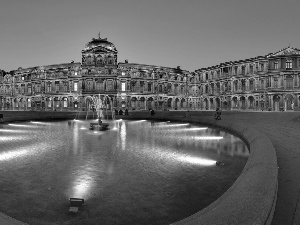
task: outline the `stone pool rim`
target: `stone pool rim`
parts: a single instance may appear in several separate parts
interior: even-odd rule
[[[188,113],[179,114],[171,111],[166,112],[157,112],[155,116],[150,116],[148,112],[133,112],[128,116],[118,116],[118,118],[129,119],[137,119],[160,120],[189,122],[214,128],[218,128],[231,133],[242,139],[247,146],[250,152],[247,162],[241,174],[229,189],[215,201],[202,210],[182,220],[172,223],[172,225],[215,224],[271,224],[276,206],[278,183],[278,169],[276,151],[271,141],[263,133],[240,122],[236,123],[231,121],[218,120],[211,119],[214,112],[211,112],[211,118],[206,117],[188,115]]]
[[[202,210],[180,221],[173,223],[175,225],[208,224],[271,224],[276,205],[278,182],[278,170],[276,153],[273,145],[269,139],[261,132],[256,129],[249,127],[242,123],[237,123],[229,121],[217,121],[212,119],[204,118],[197,116],[190,116],[186,114],[173,115],[172,111],[168,112],[162,112],[150,117],[149,112],[133,112],[128,116],[118,116],[119,118],[130,119],[152,119],[190,122],[228,131],[241,138],[247,145],[250,152],[247,162],[241,174],[230,188],[224,194],[211,204]],[[21,224],[25,225],[26,223],[16,220],[0,212],[0,222],[5,222],[5,224]],[[10,118],[10,122],[18,120],[45,119],[36,115],[31,118],[27,114],[25,119],[21,117],[15,118]],[[74,117],[74,112],[69,115],[66,111],[62,119],[70,119]],[[55,118],[57,114],[55,113],[50,117]]]

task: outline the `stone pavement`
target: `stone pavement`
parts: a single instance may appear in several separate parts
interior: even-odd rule
[[[300,112],[247,112],[243,113],[239,113],[231,115],[230,114],[222,116],[222,120],[231,120],[236,122],[240,121],[264,133],[272,142],[276,151],[279,169],[278,172],[278,193],[276,206],[272,224],[275,225],[281,225],[300,224],[300,144]]]

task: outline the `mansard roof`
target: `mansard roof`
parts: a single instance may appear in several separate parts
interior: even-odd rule
[[[13,70],[14,73],[24,73],[28,72],[29,73],[36,70],[49,70],[62,69],[72,67],[80,67],[81,65],[81,63],[79,62],[75,63],[67,63],[55,64],[43,66],[30,67],[26,68],[20,68],[16,70]]]
[[[177,67],[177,68],[166,67],[162,66],[150,65],[145,64],[131,63],[126,63],[120,62],[118,65],[122,67],[133,67],[141,69],[151,69],[155,70],[153,69],[160,70],[158,69],[165,70],[166,70],[170,72],[177,73],[190,73],[189,71],[185,70],[183,70]]]
[[[300,49],[288,46],[288,47],[282,49],[276,52],[267,54],[267,55],[262,56],[258,56],[251,58],[250,58],[243,60],[232,61],[221,63],[218,65],[207,67],[201,68],[194,71],[198,72],[204,72],[215,69],[228,66],[241,64],[244,63],[251,63],[256,62],[262,60],[268,60],[268,58],[272,57],[283,56],[296,55],[300,55]]]

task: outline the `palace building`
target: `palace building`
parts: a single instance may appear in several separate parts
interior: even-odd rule
[[[216,107],[233,110],[262,110],[275,111],[298,110],[299,106],[300,90],[300,50],[292,47],[287,47],[277,52],[244,60],[226,62],[215,66],[200,69],[195,71],[200,77],[201,82],[200,87],[202,108],[207,109],[215,109]]]
[[[288,47],[277,52],[244,60],[226,62],[215,66],[199,69],[193,72],[182,70],[179,66],[175,68],[142,64],[123,62],[118,62],[118,52],[114,44],[105,39],[98,36],[87,43],[82,52],[82,62],[32,67],[24,69],[20,68],[9,73],[0,70],[0,110],[55,110],[59,111],[70,110],[90,110],[93,104],[92,98],[100,98],[107,109],[149,110],[150,108],[158,110],[178,110],[182,109],[197,110],[214,110],[218,107],[229,110],[270,110],[274,111],[287,110],[297,110],[299,106],[300,86],[299,82],[300,76],[300,49]]]

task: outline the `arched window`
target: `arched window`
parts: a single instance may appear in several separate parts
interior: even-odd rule
[[[110,55],[108,58],[108,64],[111,65],[113,64],[113,59]]]
[[[88,56],[86,59],[86,64],[89,65],[93,64],[93,60],[92,56]]]
[[[103,64],[103,60],[104,61],[102,57],[100,56],[98,56],[97,59],[97,64]]]

